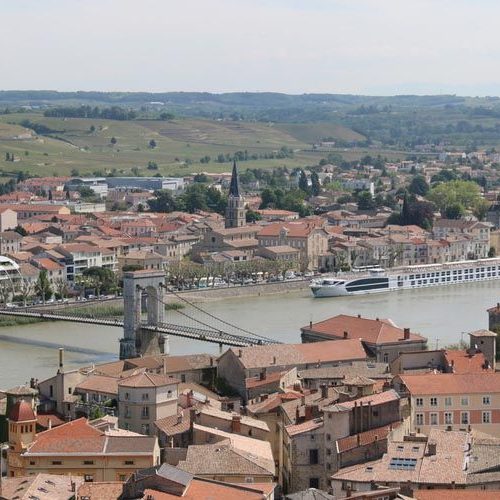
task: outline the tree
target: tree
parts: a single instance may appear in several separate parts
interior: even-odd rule
[[[168,120],[173,120],[175,117],[175,115],[171,113],[165,112],[161,112],[159,116],[161,120],[165,121]]]
[[[402,225],[416,225],[423,228],[429,231],[432,227],[434,217],[434,213],[432,204],[428,202],[416,201],[410,201],[406,195],[401,213],[393,213],[389,218],[387,222],[389,224]]]
[[[158,170],[158,166],[156,162],[152,161],[149,161],[147,167],[148,170]]]
[[[309,189],[307,177],[304,171],[301,168],[299,178],[299,182],[298,186],[300,190],[307,194],[308,192],[309,194]]]
[[[429,190],[429,186],[424,176],[420,175],[417,175],[413,177],[408,189],[410,193],[422,196],[426,196]]]
[[[373,210],[375,207],[375,203],[373,199],[373,197],[370,191],[363,191],[359,193],[358,198],[358,210]]]
[[[24,307],[26,307],[28,301],[33,295],[35,291],[35,287],[34,287],[33,283],[23,278],[18,285],[16,292],[21,298]]]
[[[37,295],[41,298],[43,303],[45,304],[46,300],[51,297],[52,293],[52,289],[51,284],[48,278],[47,270],[41,270],[38,279],[36,283],[35,288]]]
[[[14,230],[16,232],[22,236],[27,236],[28,233],[27,232],[22,226],[18,225],[17,225]]]
[[[246,222],[248,223],[252,223],[258,221],[262,219],[262,217],[260,213],[253,210],[247,210],[246,215]]]
[[[66,280],[62,278],[58,278],[54,280],[54,285],[56,293],[61,299],[65,299],[68,294],[69,290],[68,284],[67,280]]]
[[[90,133],[94,133],[95,131],[96,130],[94,125],[91,125],[89,131],[90,129]]]
[[[445,217],[448,219],[459,219],[463,216],[465,211],[463,206],[459,203],[454,203],[446,207],[445,212]]]
[[[152,149],[156,148],[157,144],[155,140],[153,139],[152,138],[149,142],[149,147]]]
[[[478,220],[483,221],[486,216],[489,209],[489,204],[485,199],[481,199],[477,201],[475,206],[473,210],[473,214],[476,216]]]
[[[311,184],[312,182],[311,189],[311,193],[314,197],[319,195],[321,190],[321,186],[317,172],[313,171],[311,175]]]
[[[159,190],[154,192],[155,198],[151,199],[147,201],[150,209],[155,212],[173,212],[176,208],[176,202],[170,190]]]
[[[432,202],[433,202],[443,215],[446,213],[446,210],[449,206],[459,204],[465,209],[469,209],[473,210],[480,202],[481,198],[479,185],[473,181],[453,180],[452,181],[444,182],[438,184],[431,189],[427,197]]]
[[[110,142],[113,146],[114,145],[117,143],[117,139],[113,136],[110,140]]]

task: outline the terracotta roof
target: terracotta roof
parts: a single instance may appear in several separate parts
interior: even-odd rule
[[[158,420],[153,423],[157,428],[159,430],[164,433],[168,436],[178,435],[189,431],[190,427],[190,416],[189,411],[182,411],[176,415],[169,416]]]
[[[83,482],[83,477],[79,477],[74,475],[62,475],[40,473],[35,475],[15,477],[6,477],[2,478],[1,498],[23,500],[31,500],[35,499],[42,500],[69,500],[74,498],[75,494],[72,490],[72,483],[76,483],[76,486]]]
[[[229,412],[220,410],[216,408],[209,406],[205,406],[200,410],[200,414],[212,417],[219,419],[228,421],[232,421],[234,413]],[[239,415],[238,413],[240,419],[241,425],[251,427],[258,428],[264,431],[269,432],[269,428],[268,424],[264,421],[244,415]]]
[[[318,418],[314,419],[298,424],[293,424],[285,426],[285,430],[289,436],[293,436],[307,432],[310,432],[317,429],[321,428],[323,425],[323,418]]]
[[[448,374],[434,373],[411,375],[412,374],[399,376],[412,395],[425,395],[432,394],[441,395],[453,394],[500,393],[500,372],[495,373],[485,372],[483,373],[460,373]]]
[[[498,500],[500,492],[498,490],[494,491],[482,490],[474,490],[454,489],[451,493],[449,489],[418,489],[413,492],[412,497],[416,500]]]
[[[8,417],[9,421],[20,422],[36,420],[36,417],[31,405],[27,401],[22,400],[15,403],[13,407],[10,410]]]
[[[49,429],[49,420],[51,427],[56,427],[65,423],[65,420],[58,415],[54,413],[37,413],[36,417],[37,421],[37,425],[45,429]]]
[[[397,394],[395,390],[391,389],[390,390],[379,393],[374,394],[360,398],[350,401],[346,401],[335,405],[347,409],[351,409],[362,404],[367,405],[371,403],[371,406],[375,406],[393,401],[396,401],[400,399],[399,395]]]
[[[48,258],[36,258],[35,260],[37,264],[45,270],[50,271],[56,271],[64,269],[64,266]]]
[[[105,376],[101,375],[90,375],[90,376],[75,386],[75,391],[93,392],[100,393],[116,395],[118,394],[118,385],[119,379],[112,377]]]
[[[453,373],[460,373],[483,372],[489,368],[486,368],[487,361],[482,351],[469,356],[466,351],[460,350],[448,350],[444,352],[444,356],[449,366],[453,366]]]
[[[310,332],[343,339],[346,331],[348,339],[361,339],[366,342],[372,344],[380,344],[402,342],[409,342],[404,340],[404,330],[394,325],[390,320],[362,318],[343,314],[341,314],[326,320],[300,328],[304,332]],[[410,333],[409,341],[415,341],[422,342],[428,339],[414,333]]]
[[[250,389],[278,383],[283,375],[288,372],[284,371],[277,371],[279,372],[274,372],[267,374],[264,378],[260,378],[260,376],[251,377],[245,379],[245,385],[247,389]]]
[[[242,485],[220,483],[199,478],[193,478],[184,491],[182,498],[184,500],[206,500],[210,499],[225,500],[232,500],[236,499],[247,500],[261,500],[263,497],[263,492],[268,490],[269,487],[276,487],[273,483],[259,485],[255,483]],[[151,489],[146,489],[143,495],[143,499],[152,498],[155,500],[178,500],[180,496]]]
[[[309,363],[342,361],[366,359],[367,356],[361,342],[357,339],[349,339],[351,340],[317,342],[301,344],[279,344],[273,345],[271,350],[268,346],[254,346],[242,348],[232,348],[230,349],[243,365],[246,369],[253,368],[279,366],[301,365]],[[241,350],[241,357],[238,356]],[[221,356],[227,355],[227,352]]]
[[[157,374],[152,374],[145,372],[139,374],[130,376],[130,377],[120,380],[118,384],[119,387],[158,387],[170,385],[180,383],[177,379],[163,375]]]
[[[90,500],[117,500],[121,495],[123,491],[123,482],[111,481],[109,482],[84,482],[78,489],[77,494],[77,498],[87,498]]]
[[[310,221],[306,222],[296,221],[297,222],[278,223],[274,223],[264,226],[259,233],[257,237],[278,237],[283,229],[287,232],[286,237],[297,238],[304,238],[309,236],[315,229],[321,229],[321,225]]]
[[[387,439],[387,437],[391,430],[391,426],[385,426],[377,428],[371,430],[337,440],[337,444],[339,452],[344,452],[355,448],[361,446],[365,446],[381,440]]]

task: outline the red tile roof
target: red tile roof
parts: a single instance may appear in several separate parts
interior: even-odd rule
[[[379,344],[399,342],[404,341],[404,330],[394,325],[390,320],[362,318],[343,314],[341,314],[325,320],[302,328],[302,332],[310,332],[337,338],[344,338],[344,332],[347,332],[347,339],[361,339],[366,342],[372,344]],[[417,341],[422,342],[427,340],[423,337],[414,333],[410,333],[409,341]]]
[[[298,424],[294,424],[285,426],[285,430],[289,436],[293,436],[318,429],[323,426],[323,418],[314,419]]]
[[[435,394],[440,395],[455,394],[500,393],[500,372],[486,372],[482,373],[477,373],[447,374],[435,373],[411,375],[401,375],[400,377],[412,395],[421,395]]]
[[[278,237],[283,229],[287,232],[287,237],[296,238],[303,238],[308,237],[314,230],[322,228],[320,224],[311,221],[305,222],[298,222],[278,223],[273,223],[263,227],[258,234],[259,237]]]
[[[126,378],[122,380],[118,383],[119,387],[157,387],[175,384],[180,383],[177,379],[163,375],[157,374],[152,374],[145,372]]]
[[[381,440],[387,439],[388,434],[391,430],[391,426],[385,426],[377,428],[371,430],[337,440],[337,444],[339,452],[344,452],[355,448],[361,446],[365,446]]]
[[[14,404],[10,411],[8,416],[9,420],[17,422],[31,421],[36,419],[34,412],[31,405],[27,401],[21,400]]]
[[[487,361],[483,353],[479,352],[469,356],[466,351],[460,350],[450,350],[444,352],[445,359],[449,366],[453,366],[454,373],[460,373],[483,372],[488,369],[487,367]]]

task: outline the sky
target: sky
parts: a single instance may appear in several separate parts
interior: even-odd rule
[[[422,94],[500,95],[500,2],[496,0],[14,0],[0,0],[0,89],[100,90],[105,91],[201,91],[218,92],[241,91],[268,91],[298,94],[318,92],[379,95]]]

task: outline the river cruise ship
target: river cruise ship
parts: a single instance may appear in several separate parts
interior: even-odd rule
[[[326,277],[312,281],[310,287],[315,297],[331,297],[385,292],[417,288],[500,279],[500,257],[475,260],[459,261],[439,264],[417,265],[391,269],[387,271],[379,267],[374,267],[363,272],[352,273]]]

